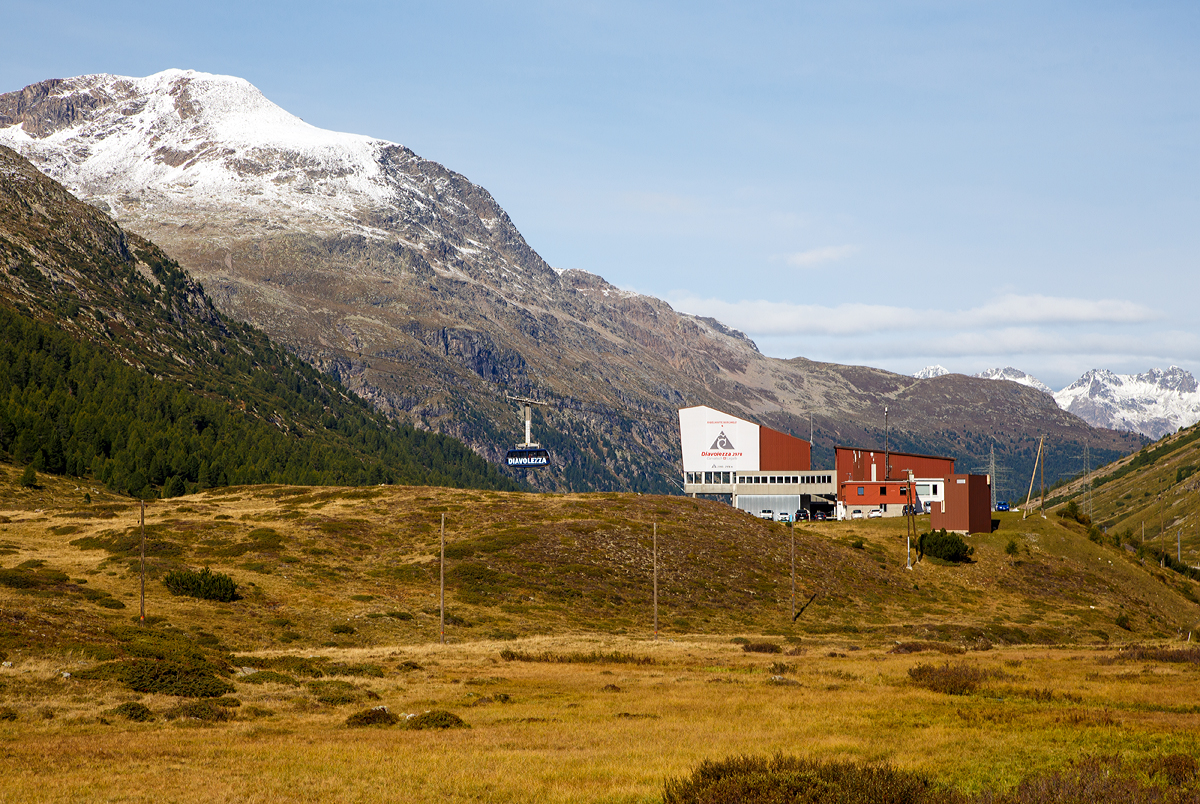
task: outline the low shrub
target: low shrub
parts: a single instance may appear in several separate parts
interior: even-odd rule
[[[181,718],[189,718],[207,722],[221,722],[232,720],[234,716],[228,707],[222,706],[211,700],[187,702],[174,707],[165,713],[165,717],[169,720]]]
[[[234,691],[231,684],[213,675],[211,666],[195,663],[187,663],[176,661],[138,658],[106,663],[76,673],[75,677],[80,679],[115,680],[137,692],[163,694],[181,697],[204,698],[215,698]]]
[[[346,623],[336,623],[330,627],[330,631],[335,634],[344,635],[352,635],[356,633],[356,629],[352,626]]]
[[[769,802],[781,804],[823,804],[827,802],[874,802],[878,804],[947,804],[966,801],[963,796],[913,772],[861,762],[826,762],[777,754],[772,758],[744,756],[718,761],[704,760],[690,776],[667,780],[663,790],[662,804],[733,804],[737,802]]]
[[[385,616],[399,620],[408,621],[415,619],[411,613],[402,611],[388,611]]]
[[[895,654],[909,654],[927,651],[935,651],[943,654],[956,655],[965,653],[965,649],[946,643],[930,641],[912,641],[899,643],[888,652]]]
[[[1136,661],[1154,661],[1170,663],[1188,663],[1200,665],[1200,647],[1174,648],[1134,645],[1120,651],[1116,656],[1117,660]]]
[[[939,531],[933,531],[921,534],[917,542],[918,554],[920,558],[926,555],[946,561],[955,562],[966,562],[974,552],[974,548],[966,544],[960,535],[956,533],[948,533],[944,528]]]
[[[414,716],[408,719],[405,724],[405,728],[415,730],[430,729],[470,728],[460,717],[444,710],[432,710]]]
[[[368,692],[357,687],[349,682],[338,680],[322,680],[309,682],[308,687],[318,701],[328,705],[341,705],[357,703],[370,696]]]
[[[776,643],[766,642],[747,642],[741,646],[744,652],[749,652],[771,654],[778,654],[783,652],[782,647]]]
[[[320,678],[327,675],[326,668],[329,664],[328,659],[317,657],[286,656],[264,657],[233,656],[231,660],[235,665],[244,666],[258,666],[299,676],[314,678]]]
[[[299,686],[299,682],[291,676],[271,670],[262,670],[245,676],[240,679],[243,683],[259,684],[276,683],[294,687]]]
[[[139,702],[127,702],[117,706],[112,710],[113,714],[134,722],[146,722],[155,720],[153,712],[146,706]]]
[[[400,721],[400,717],[390,712],[386,706],[378,706],[349,715],[346,721],[347,727],[391,726]]]
[[[327,675],[336,675],[356,677],[382,678],[386,675],[384,669],[378,665],[367,663],[348,664],[342,663],[331,663],[326,668]]]
[[[163,579],[164,586],[174,595],[223,602],[229,602],[240,599],[236,585],[230,576],[217,572],[213,572],[207,567],[199,571],[187,569],[178,569],[168,572]]]
[[[978,667],[964,663],[952,665],[948,662],[941,666],[919,664],[909,670],[909,676],[915,684],[932,691],[955,695],[965,695],[975,692],[992,675]]]
[[[598,664],[611,663],[620,664],[651,665],[655,662],[652,658],[633,654],[617,652],[601,652],[560,654],[548,652],[534,654],[507,649],[503,649],[499,654],[504,661],[540,662],[551,663],[593,663]]]

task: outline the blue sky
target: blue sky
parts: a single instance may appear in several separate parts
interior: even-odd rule
[[[206,3],[8,2],[0,10],[10,32],[0,53],[0,92],[48,78],[100,72],[142,76],[172,67],[243,76],[279,105],[318,126],[397,141],[486,187],[548,263],[597,273],[615,284],[664,298],[681,310],[715,316],[751,335],[766,354],[872,365],[908,374],[932,362],[966,373],[1011,364],[1060,389],[1091,367],[1133,372],[1175,364],[1200,372],[1200,4],[1179,2],[557,3]]]

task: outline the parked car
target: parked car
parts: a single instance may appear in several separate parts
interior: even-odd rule
[[[813,521],[826,521],[828,517],[827,517],[826,513],[818,511],[812,515]]]
[[[798,509],[795,514],[795,521],[809,521],[809,512],[804,509]]]
[[[996,512],[1006,512],[1010,510],[1009,503],[1006,501],[997,501]]]
[[[883,511],[880,509],[873,509],[867,512],[867,518],[883,518]]]
[[[791,515],[786,512],[779,512],[777,519],[780,522],[791,522]]]
[[[855,510],[851,512],[851,519],[863,519],[863,512],[860,510]]]
[[[759,518],[774,521],[774,514],[773,510],[769,509],[762,509],[759,513]]]

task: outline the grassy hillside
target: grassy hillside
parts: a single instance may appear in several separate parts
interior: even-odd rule
[[[940,786],[937,801],[1012,792],[1004,801],[1047,802],[1074,786],[1101,800],[1117,787],[1195,784],[1200,653],[1188,640],[1200,623],[1197,583],[1089,537],[1085,526],[1052,516],[1004,514],[995,533],[967,537],[975,552],[965,565],[926,559],[907,570],[903,522],[826,523],[791,531],[715,503],[631,494],[547,495],[425,487],[322,488],[273,485],[216,489],[146,504],[146,623],[138,625],[141,534],[138,505],[99,487],[39,474],[35,487],[17,486],[19,467],[0,466],[0,759],[8,801],[140,798],[147,800],[350,801],[376,798],[380,789],[403,789],[410,800],[652,802],[703,761],[780,752],[820,761],[886,762]],[[204,568],[233,579],[239,595],[228,603],[171,594],[164,582],[173,571]],[[424,712],[449,712],[471,728],[429,732],[403,727]],[[439,644],[439,540],[446,516],[446,645]],[[355,728],[353,719],[381,705],[400,720],[394,727]],[[661,637],[653,640],[653,548],[657,525]],[[790,614],[793,535],[798,606],[817,595],[794,623]],[[1016,795],[1019,781],[1043,793]],[[1087,754],[1100,764],[1067,766]]]
[[[1003,515],[996,533],[969,537],[975,552],[971,563],[951,566],[929,558],[908,571],[902,520],[815,524],[794,531],[797,603],[817,596],[796,623],[791,622],[791,531],[714,502],[624,494],[544,495],[422,487],[325,488],[268,486],[226,488],[152,503],[147,507],[147,612],[179,628],[205,630],[235,651],[299,645],[363,646],[428,642],[437,636],[438,544],[441,516],[446,515],[448,634],[452,640],[502,639],[577,631],[644,635],[652,628],[653,536],[657,526],[660,627],[665,634],[754,632],[799,638],[819,634],[849,634],[878,645],[905,638],[938,639],[968,646],[1016,643],[1085,643],[1178,637],[1200,623],[1197,583],[1108,544],[1093,544],[1083,526],[1054,517]],[[64,573],[70,579],[27,588],[63,600],[51,615],[55,639],[71,641],[76,630],[129,621],[138,589],[138,506],[127,499],[41,475],[38,489],[20,489],[16,466],[0,478],[7,499],[0,539],[9,569],[35,561],[37,571]],[[208,567],[233,577],[244,599],[226,605],[171,596],[161,584],[165,573],[179,567]],[[6,638],[9,647],[35,642],[20,627]],[[126,608],[108,610],[87,598],[104,593]],[[32,601],[20,588],[4,590],[13,604]],[[348,622],[354,633],[330,630]]]
[[[1200,566],[1200,425],[1194,425],[1150,444],[1131,456],[1102,467],[1051,492],[1048,504],[1057,511],[1072,503],[1093,522],[1105,541],[1146,558],[1168,564],[1175,562],[1179,571],[1185,573]]]

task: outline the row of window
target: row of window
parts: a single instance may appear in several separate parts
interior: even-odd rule
[[[932,495],[937,496],[938,484],[918,484],[916,488],[917,495],[926,497],[931,496],[931,487],[932,489]],[[908,496],[908,486],[898,486],[898,494],[901,496]],[[884,485],[879,487],[879,496],[887,496],[888,492],[888,487]],[[865,486],[857,486],[857,496],[865,496]]]
[[[833,482],[832,475],[770,476],[753,475],[749,476],[743,475],[739,478],[736,473],[728,472],[685,472],[685,479],[687,484],[723,484],[727,485],[732,483],[755,484],[829,484]]]

